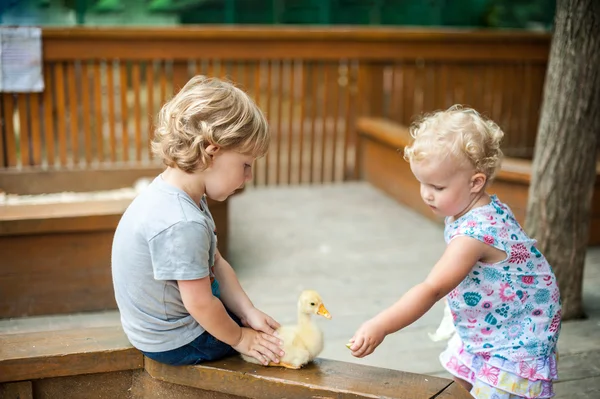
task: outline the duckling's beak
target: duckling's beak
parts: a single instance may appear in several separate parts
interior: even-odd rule
[[[324,317],[328,319],[331,319],[331,316],[329,312],[322,303],[319,306],[317,313],[319,315]]]

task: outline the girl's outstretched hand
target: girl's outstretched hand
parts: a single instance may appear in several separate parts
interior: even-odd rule
[[[361,326],[350,340],[347,347],[352,351],[352,355],[359,358],[365,357],[373,352],[383,341],[386,335],[383,327],[372,320],[369,320],[361,325]]]
[[[263,332],[270,335],[276,335],[275,330],[280,327],[280,324],[278,323],[272,318],[256,308],[251,308],[241,319],[241,321],[244,326],[249,327],[255,330]]]

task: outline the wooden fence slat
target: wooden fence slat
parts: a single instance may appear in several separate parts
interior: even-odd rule
[[[91,164],[93,158],[91,124],[91,116],[92,112],[90,102],[90,97],[89,66],[87,60],[81,63],[81,80],[82,104],[83,130],[84,136],[85,158],[87,166]]]
[[[32,164],[38,166],[42,164],[42,144],[41,120],[42,120],[41,113],[41,101],[42,93],[30,93],[30,109],[31,131],[32,159]]]
[[[287,183],[290,184],[292,183],[293,148],[295,134],[294,133],[294,115],[295,97],[294,98],[295,91],[295,64],[294,59],[290,59],[289,64],[289,80],[288,78],[289,85],[288,98],[289,96],[288,133],[288,170]]]
[[[161,61],[158,66],[159,66],[159,72],[160,94],[160,103],[159,107],[162,108],[166,101],[167,95],[167,65],[165,61]]]
[[[336,161],[337,151],[338,129],[339,107],[340,109],[339,98],[339,91],[340,85],[339,78],[339,65],[340,64],[336,63],[333,65],[334,69],[334,89],[332,93],[332,104],[334,104],[333,120],[332,137],[332,147],[331,170],[331,181],[336,181]]]
[[[317,104],[319,83],[318,78],[318,65],[315,61],[310,63],[311,79],[311,109],[310,132],[310,137],[309,176],[309,182],[311,185],[314,181],[314,172],[315,150],[315,125],[317,113]]]
[[[69,62],[67,65],[67,80],[68,92],[69,114],[70,127],[69,132],[71,140],[71,155],[73,164],[77,165],[79,162],[79,138],[78,109],[79,104],[78,101],[79,97],[77,91],[77,79],[75,67],[76,67],[74,62]]]
[[[3,93],[2,97],[4,125],[4,130],[6,141],[6,163],[8,167],[17,167],[17,150],[15,132],[13,119],[14,117],[14,97],[12,93]]]
[[[121,112],[120,116],[121,120],[121,130],[122,150],[123,152],[122,157],[122,161],[129,162],[129,141],[128,120],[129,116],[127,98],[128,87],[127,70],[127,62],[120,59],[119,64],[120,77],[119,80],[119,87],[121,98]]]
[[[354,156],[352,160],[353,164],[352,173],[349,178],[352,180],[357,180],[359,175],[359,164],[358,159],[359,155],[358,146],[358,135],[357,131],[355,127],[357,105],[358,97],[356,94],[361,92],[357,90],[350,93],[350,108],[347,117],[348,122],[349,122],[347,127],[349,132],[348,135],[352,143],[352,147],[351,148],[354,152]],[[353,74],[357,75],[360,64],[357,60],[353,60],[352,64],[350,64],[354,67],[350,70],[354,70]]]
[[[43,94],[44,120],[44,131],[46,155],[46,162],[48,166],[54,166],[56,160],[55,157],[55,139],[54,134],[55,120],[53,116],[54,103],[53,102],[53,93],[56,93],[56,88],[52,76],[52,64],[45,64],[44,69],[44,74],[45,88]]]
[[[346,66],[347,70],[347,83],[344,92],[344,109],[345,113],[344,124],[344,141],[342,153],[342,181],[346,181],[346,176],[348,157],[348,152],[350,137],[350,123],[351,101],[351,90],[354,83],[349,61]]]
[[[414,115],[415,111],[414,101],[415,95],[415,86],[416,66],[409,61],[405,61],[407,62],[402,63],[404,89],[402,99],[403,107],[402,116],[403,114],[402,124],[409,126]]]
[[[266,100],[266,108],[265,108],[269,124],[271,127],[273,124],[273,118],[271,110],[272,104],[272,78],[273,60],[267,60],[267,77]],[[271,151],[269,150],[264,158],[265,169],[264,167],[264,176],[265,186],[270,184],[269,176],[270,177],[270,156]],[[270,148],[272,145],[272,141],[271,139]]]
[[[29,126],[28,103],[29,94],[20,93],[17,98],[19,122],[19,148],[21,157],[21,165],[22,167],[30,165],[30,137]]]
[[[116,155],[117,151],[116,146],[116,134],[115,111],[114,78],[114,64],[112,60],[109,60],[106,65],[107,83],[107,102],[108,112],[109,134],[109,144],[110,160],[114,163],[116,160]]]
[[[329,75],[329,63],[322,64],[323,78],[323,86],[322,107],[320,107],[321,111],[322,124],[321,125],[321,139],[320,182],[325,182],[325,170],[326,152],[327,124],[327,119],[328,93],[329,92],[328,88],[330,84]]]
[[[278,185],[281,183],[281,157],[282,127],[283,119],[282,114],[283,104],[282,100],[283,96],[283,77],[284,61],[282,60],[277,63],[278,68],[277,95],[277,121],[276,144],[276,158],[275,163],[276,167],[275,174],[275,184]]]
[[[4,125],[5,127],[4,105],[3,107],[4,98],[0,95],[0,168],[4,168],[8,167],[7,161],[5,153],[5,143],[4,145],[5,138]]]
[[[135,136],[135,147],[136,161],[140,162],[142,158],[142,150],[141,127],[141,121],[140,88],[141,87],[140,82],[141,79],[140,62],[134,62],[132,68],[132,81],[134,97],[134,114]]]
[[[103,162],[105,160],[104,147],[104,122],[102,102],[103,97],[102,88],[102,65],[101,61],[93,62],[94,88],[94,110],[95,112],[94,121],[96,141],[96,157],[99,162]]]
[[[154,114],[154,92],[155,80],[154,71],[155,65],[153,61],[148,61],[146,69],[146,76],[147,98],[147,114],[148,118],[147,145],[149,155],[149,159],[153,159],[153,154],[151,148],[151,144],[154,137],[154,128],[153,124]]]
[[[307,61],[300,60],[299,63],[301,70],[301,77],[299,101],[300,103],[300,112],[299,135],[299,155],[298,160],[299,164],[298,168],[299,178],[298,182],[300,185],[303,181],[303,175],[304,167],[303,169],[304,149],[304,141],[306,110],[305,111],[306,103],[306,95],[307,75],[306,71]]]

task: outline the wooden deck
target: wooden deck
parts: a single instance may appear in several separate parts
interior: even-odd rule
[[[442,315],[442,307],[438,304],[420,320],[403,331],[388,337],[376,352],[365,359],[354,359],[344,345],[361,323],[423,278],[444,247],[441,226],[398,204],[392,199],[365,183],[348,183],[316,187],[251,188],[231,201],[231,254],[230,259],[244,287],[256,305],[283,323],[294,323],[296,295],[303,288],[314,288],[320,292],[333,317],[332,321],[318,322],[325,334],[324,358],[436,376],[447,377],[437,358],[445,343],[429,341],[426,333],[434,331]],[[564,323],[559,342],[560,359],[559,368],[560,381],[556,385],[557,399],[585,399],[599,397],[600,393],[600,268],[600,247],[588,248],[584,287],[584,301],[588,319]],[[42,330],[50,331],[66,328],[119,326],[118,312],[101,312],[55,317],[38,317],[0,320],[0,333],[13,334]]]

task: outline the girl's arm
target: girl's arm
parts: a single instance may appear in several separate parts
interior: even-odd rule
[[[371,353],[383,340],[388,335],[408,326],[421,317],[440,299],[444,297],[462,281],[468,274],[477,261],[481,259],[487,248],[486,244],[473,238],[460,236],[453,239],[447,247],[443,255],[423,282],[413,287],[408,291],[393,305],[362,325],[350,341],[352,354],[357,357],[363,357]]]
[[[218,280],[221,293],[221,299],[227,308],[239,317],[245,325],[268,334],[273,335],[280,324],[256,308],[255,307],[241,286],[235,272],[231,266],[221,255],[217,249],[215,260],[215,265],[214,272],[217,280]]]

